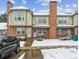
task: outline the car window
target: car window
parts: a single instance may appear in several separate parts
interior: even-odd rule
[[[5,36],[0,35],[0,39],[1,41],[4,37]]]
[[[3,42],[7,42],[8,36],[4,36],[2,40]]]

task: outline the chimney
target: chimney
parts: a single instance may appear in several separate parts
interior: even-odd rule
[[[50,13],[49,18],[49,26],[50,24],[49,31],[49,38],[52,39],[56,39],[57,37],[57,1],[53,0],[55,1],[50,1],[49,8],[49,15]]]
[[[7,10],[13,7],[13,5],[9,0],[7,3]]]

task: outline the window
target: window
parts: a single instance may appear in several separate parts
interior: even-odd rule
[[[25,34],[27,32],[23,31],[22,30],[22,34]]]
[[[22,21],[20,20],[24,20],[24,15],[21,13],[16,13],[15,16],[15,20]]]
[[[24,20],[24,17],[22,17],[22,20]]]
[[[65,36],[67,33],[67,29],[58,29],[58,35]]]
[[[18,20],[21,20],[21,17],[18,17]]]
[[[47,17],[38,17],[38,24],[47,24]]]
[[[58,35],[61,36],[67,36],[71,35],[71,30],[70,29],[60,28],[62,29],[58,29]]]
[[[16,16],[15,19],[16,20],[17,20]]]
[[[16,30],[17,34],[21,35],[25,35],[26,33],[26,28],[17,28]]]
[[[18,34],[20,34],[20,31],[17,31]]]
[[[67,17],[58,17],[58,24],[67,24]]]
[[[48,22],[44,19],[43,22],[45,24]]]
[[[58,24],[67,24],[67,20],[59,20]]]
[[[62,17],[58,17],[59,20],[62,20]]]

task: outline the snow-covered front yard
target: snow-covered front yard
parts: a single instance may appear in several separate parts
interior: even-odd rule
[[[44,58],[45,59],[78,59],[78,49],[76,48],[69,48],[63,47],[65,48],[58,48],[46,49],[42,49],[41,51]],[[53,39],[48,39],[46,40],[39,41],[35,40],[33,42],[32,47],[36,47],[43,46],[43,47],[46,46],[59,46],[63,45],[68,46],[78,46],[78,42],[77,41],[69,40],[61,41],[63,40]]]
[[[58,46],[62,45],[71,46],[77,46],[78,45],[78,41],[68,40],[63,41],[58,39],[44,39],[41,41],[34,40],[32,46],[32,47],[39,46]]]
[[[75,48],[68,48],[70,49],[64,48],[59,48],[55,49],[47,49],[41,50],[42,54],[44,58],[45,59],[78,59],[78,50]]]
[[[20,41],[20,48],[23,48],[26,42],[27,41]]]

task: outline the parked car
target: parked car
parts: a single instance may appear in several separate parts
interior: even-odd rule
[[[12,52],[18,53],[20,49],[20,44],[18,39],[14,36],[8,36],[0,35],[0,59],[4,59],[3,58],[8,56],[12,53],[14,53]]]

